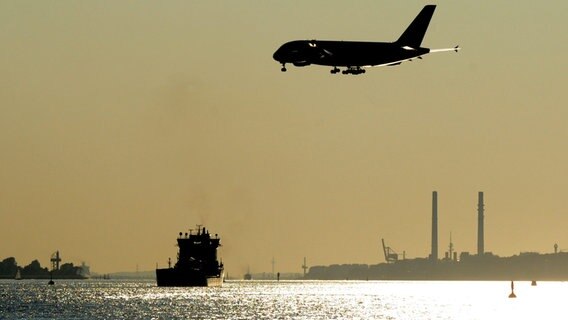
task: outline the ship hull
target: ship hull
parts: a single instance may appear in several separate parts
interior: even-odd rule
[[[157,286],[160,287],[221,287],[223,280],[223,273],[218,276],[209,276],[201,272],[190,270],[181,270],[173,268],[168,268],[166,269],[156,269]]]

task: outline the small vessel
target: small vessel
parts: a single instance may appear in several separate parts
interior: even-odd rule
[[[19,269],[18,269],[14,279],[17,280],[22,280],[21,273]]]
[[[252,275],[250,271],[250,266],[247,270],[247,272],[244,276],[244,280],[252,280]]]
[[[177,263],[172,268],[170,260],[168,263],[168,268],[156,269],[157,286],[161,287],[166,286],[174,287],[209,286],[221,286],[223,281],[224,273],[223,263],[218,261],[217,256],[217,249],[220,245],[220,239],[216,233],[214,237],[204,228],[199,225],[196,232],[190,230],[189,234],[180,232],[177,241],[179,249]]]

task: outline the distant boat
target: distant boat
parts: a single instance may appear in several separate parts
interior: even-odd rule
[[[247,272],[244,276],[244,280],[252,280],[252,274],[250,272],[250,266],[247,270]]]
[[[21,274],[19,269],[18,269],[14,279],[17,280],[22,280]]]

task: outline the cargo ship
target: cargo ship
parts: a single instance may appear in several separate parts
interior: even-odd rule
[[[224,273],[223,263],[218,261],[217,256],[217,248],[221,246],[219,237],[216,233],[213,237],[206,228],[198,225],[197,229],[184,234],[180,231],[177,242],[179,249],[177,261],[172,268],[170,259],[168,262],[168,268],[156,269],[157,287],[190,287],[197,286],[206,287],[221,286],[223,281]]]

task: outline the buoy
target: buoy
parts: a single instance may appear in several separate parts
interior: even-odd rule
[[[511,281],[511,295],[510,293],[509,298],[516,298],[516,296],[514,292],[514,283],[515,282]]]
[[[537,286],[537,282],[534,280],[532,280],[531,285],[532,286]]]

